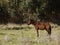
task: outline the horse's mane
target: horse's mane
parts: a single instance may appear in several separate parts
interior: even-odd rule
[[[31,23],[35,25],[37,22],[36,20],[31,19],[31,21],[30,19]]]

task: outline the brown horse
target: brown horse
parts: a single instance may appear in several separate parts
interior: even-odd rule
[[[31,20],[31,18],[28,22],[28,25],[32,24],[32,26],[33,24],[37,32],[37,37],[39,37],[39,31],[38,33],[39,28],[41,30],[46,30],[47,31],[49,36],[51,35],[51,24],[50,26],[49,22],[37,21]]]

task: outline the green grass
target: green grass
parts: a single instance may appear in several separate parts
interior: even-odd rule
[[[28,26],[30,27],[26,26],[24,28],[20,29],[22,27],[18,28],[19,30],[14,29],[16,28],[15,26],[13,30],[13,28],[10,29],[10,28],[6,30],[5,29],[1,29],[0,27],[0,45],[60,45],[60,26],[56,28],[52,28],[52,30],[51,41],[49,41],[49,36],[48,38],[47,33],[44,29],[44,31],[39,30],[39,34],[40,34],[38,39],[36,36],[36,31],[33,26]],[[24,26],[23,24],[22,28]]]

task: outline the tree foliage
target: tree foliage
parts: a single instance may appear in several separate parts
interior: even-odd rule
[[[58,19],[59,22],[59,19],[60,19],[60,7],[59,7],[60,1],[59,0],[0,0],[0,22],[2,23],[3,22],[23,23],[24,21],[28,20],[29,16],[31,17],[31,19],[36,19],[36,20],[47,20],[48,21],[50,20],[50,21],[52,20],[52,21],[55,20],[56,21]],[[4,21],[4,20],[6,20]],[[53,19],[52,18],[53,18]],[[48,19],[48,20],[47,19]],[[2,20],[3,20],[3,21]]]

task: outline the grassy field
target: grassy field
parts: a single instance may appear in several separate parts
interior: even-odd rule
[[[54,26],[52,29],[51,41],[49,41],[49,36],[48,36],[46,31],[45,30],[43,31],[39,30],[39,37],[36,37],[36,29],[35,31],[34,26],[30,25],[31,26],[25,25],[19,25],[13,24],[10,24],[6,25],[0,25],[0,45],[60,45],[60,26],[59,26],[55,24],[56,25],[52,24],[52,26]]]

